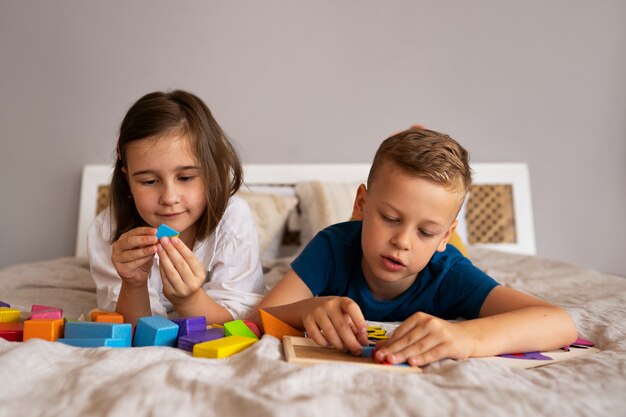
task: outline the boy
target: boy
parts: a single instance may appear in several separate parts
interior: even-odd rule
[[[577,336],[575,325],[565,311],[549,303],[500,285],[476,267],[447,242],[457,223],[456,217],[472,182],[467,151],[449,136],[422,128],[413,128],[386,139],[376,153],[366,184],[359,187],[355,203],[355,215],[363,220],[337,224],[320,232],[291,264],[292,268],[258,306],[294,327],[305,328],[309,336],[322,346],[331,345],[359,356],[367,342],[365,319],[377,321],[403,321],[388,342],[380,345],[376,355],[376,360],[420,366],[445,358],[459,359],[508,353],[555,349],[573,342]],[[446,321],[460,317],[468,320],[455,322]]]

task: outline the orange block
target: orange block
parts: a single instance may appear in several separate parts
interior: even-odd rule
[[[64,319],[32,319],[24,321],[23,326],[23,340],[26,341],[32,338],[38,338],[50,341],[55,341],[63,336],[64,323]]]
[[[93,311],[91,315],[91,320],[95,322],[121,323],[124,324],[124,316],[116,312]]]
[[[297,336],[301,337],[305,334],[280,320],[262,309],[259,310],[261,318],[262,325],[264,330],[264,333],[276,337],[282,341],[284,336]]]

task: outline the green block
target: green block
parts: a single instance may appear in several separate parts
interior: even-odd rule
[[[258,338],[246,324],[241,320],[236,320],[224,323],[224,332],[225,336],[239,336],[251,338],[259,340]]]

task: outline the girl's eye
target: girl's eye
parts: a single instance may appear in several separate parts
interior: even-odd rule
[[[188,182],[193,180],[193,179],[197,177],[193,175],[190,175],[186,176],[181,176],[180,175],[179,180],[183,182]]]
[[[146,180],[140,181],[140,184],[145,185],[154,185],[156,182],[156,180],[152,179],[150,180]]]

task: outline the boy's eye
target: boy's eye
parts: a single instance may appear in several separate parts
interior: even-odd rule
[[[384,220],[385,221],[391,223],[395,223],[399,220],[396,218],[392,217],[382,214],[381,215]]]
[[[423,236],[427,238],[433,237],[435,234],[425,230],[421,229],[419,229],[419,233]]]

